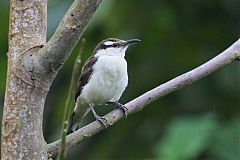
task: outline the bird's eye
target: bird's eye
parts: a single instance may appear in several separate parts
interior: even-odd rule
[[[115,47],[119,46],[115,43],[111,46]]]

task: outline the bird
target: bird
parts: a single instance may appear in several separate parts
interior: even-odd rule
[[[98,115],[94,109],[94,106],[100,105],[104,105],[115,104],[116,107],[122,110],[127,118],[127,108],[118,101],[122,95],[128,84],[128,80],[127,63],[125,59],[125,53],[127,49],[130,45],[142,41],[138,39],[123,40],[115,38],[109,38],[99,42],[93,51],[91,56],[87,59],[82,68],[81,74],[78,82],[75,94],[75,105],[74,110],[72,114],[69,119],[69,123],[68,134],[78,130],[83,119],[88,113],[91,110],[95,119],[99,122],[105,127],[108,125],[106,119]]]

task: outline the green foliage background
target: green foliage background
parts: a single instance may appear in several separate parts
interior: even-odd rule
[[[191,1],[167,0],[104,0],[83,36],[88,41],[83,56],[83,61],[89,56],[98,42],[106,38],[113,37],[124,39],[137,38],[143,40],[140,44],[128,49],[126,56],[129,69],[129,85],[120,102],[125,103],[160,84],[196,67],[221,52],[240,37],[240,0],[195,0]],[[162,98],[158,100],[139,113],[132,115],[74,148],[69,153],[68,158],[72,160],[77,159],[117,160],[148,159],[175,160],[240,160],[240,82],[239,78],[240,72],[240,63],[236,62],[222,69],[202,80],[177,92]],[[44,116],[44,133],[47,143],[59,139],[64,107],[70,80],[73,62],[80,46],[77,46],[54,82],[47,99]],[[9,1],[3,0],[0,6],[0,19],[1,23],[0,32],[1,37],[0,42],[1,53],[0,62],[0,107],[2,112],[7,63],[7,44]],[[72,1],[48,0],[48,38],[52,35],[62,16]],[[97,108],[98,113],[103,115],[115,107],[103,106]],[[94,119],[90,113],[83,123],[88,123]]]

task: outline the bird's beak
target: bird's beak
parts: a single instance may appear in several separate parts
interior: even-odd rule
[[[126,41],[125,41],[123,45],[125,47],[130,45],[131,44],[132,44],[142,41],[138,39],[131,39]]]
[[[126,41],[127,45],[133,44],[141,41],[142,40],[136,39],[131,39]]]

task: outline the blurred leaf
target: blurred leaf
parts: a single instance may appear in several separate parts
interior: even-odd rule
[[[215,120],[213,117],[209,116],[204,116],[200,117],[184,118],[177,119],[170,124],[166,132],[166,135],[162,138],[163,140],[158,143],[156,147],[157,154],[157,158],[159,159],[170,160],[181,160],[192,159],[196,157],[204,151],[205,151],[205,149],[209,144],[211,140],[213,133],[215,133],[217,125]]]
[[[228,124],[220,127],[219,128],[218,132],[216,134],[214,142],[211,147],[210,152],[212,158],[219,160],[240,160],[240,119],[237,120],[228,122]]]

